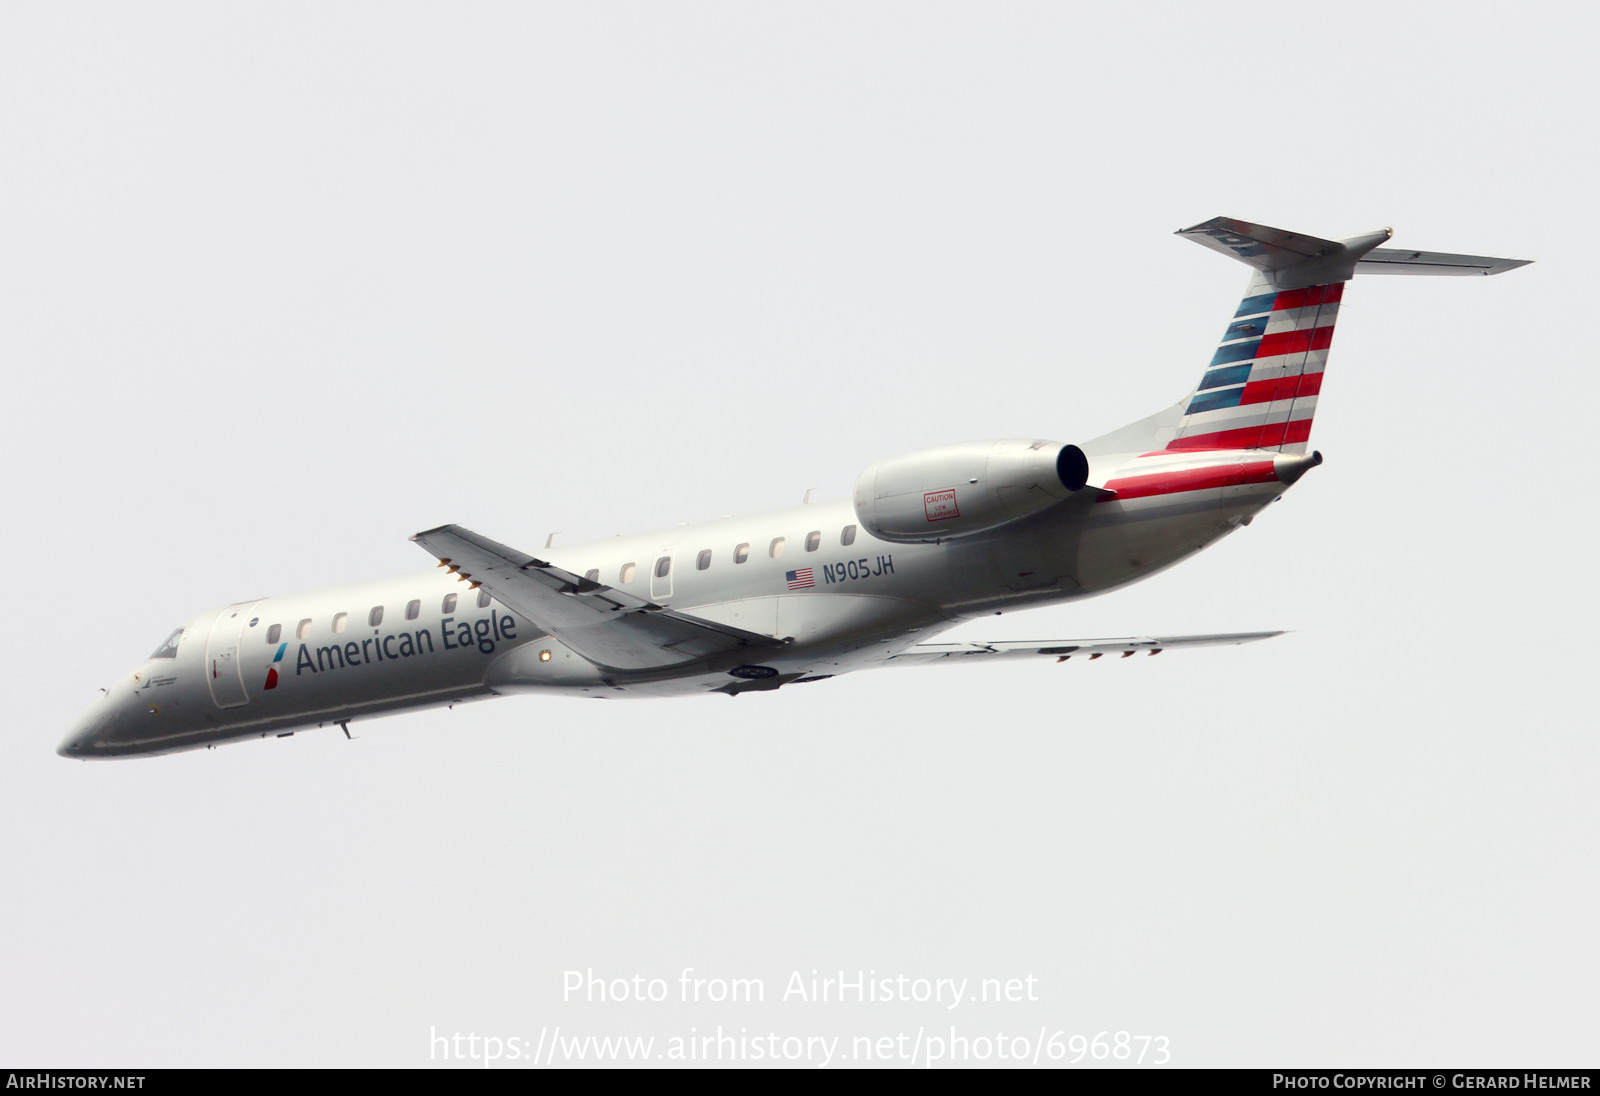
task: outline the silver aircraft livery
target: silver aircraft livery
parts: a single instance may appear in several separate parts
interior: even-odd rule
[[[335,725],[398,711],[516,693],[548,692],[595,698],[681,696],[769,691],[870,668],[1034,658],[1069,660],[1254,641],[1279,632],[1036,641],[934,642],[936,634],[974,617],[1099,594],[1170,566],[1244,525],[1323,459],[1307,445],[1345,284],[1357,274],[1490,275],[1524,265],[1524,261],[1386,248],[1388,229],[1334,242],[1222,217],[1179,233],[1254,268],[1247,288],[1192,392],[1164,411],[1077,445],[1031,438],[968,442],[894,456],[860,473],[852,498],[561,548],[536,557],[454,524],[419,532],[410,539],[438,560],[435,570],[358,586],[236,603],[191,617],[81,717],[59,746],[60,755],[83,759],[154,755]]]

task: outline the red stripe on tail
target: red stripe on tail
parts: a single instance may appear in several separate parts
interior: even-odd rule
[[[1341,301],[1344,282],[1334,284],[1308,287],[1301,289],[1280,292],[1274,302],[1273,311],[1283,310],[1337,302]]]
[[[1109,481],[1104,488],[1116,493],[1116,499],[1100,498],[1099,502],[1116,501],[1239,485],[1271,482],[1277,479],[1273,460],[1241,464],[1226,465],[1126,477]]]
[[[1248,382],[1243,389],[1240,405],[1246,405],[1312,396],[1319,393],[1323,374],[1319,372],[1267,380]]]
[[[1309,437],[1312,419],[1308,418],[1284,423],[1275,423],[1190,436],[1174,440],[1168,444],[1167,450],[1208,449],[1241,449],[1264,448],[1306,442]]]
[[[1279,355],[1329,349],[1334,329],[1332,325],[1313,329],[1286,331],[1265,335],[1262,339],[1255,354],[1257,359]]]

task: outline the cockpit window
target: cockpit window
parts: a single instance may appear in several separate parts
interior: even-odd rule
[[[153,659],[176,659],[178,646],[184,630],[179,628],[174,630],[171,634],[149,657]]]

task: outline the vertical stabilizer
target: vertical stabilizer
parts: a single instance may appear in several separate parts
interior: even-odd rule
[[[1251,280],[1196,388],[1179,404],[1083,444],[1090,454],[1115,454],[1155,450],[1262,449],[1305,453],[1345,284],[1357,274],[1492,275],[1527,265],[1526,260],[1379,247],[1393,234],[1387,228],[1343,240],[1329,240],[1219,216],[1177,233],[1254,268]]]
[[[1391,237],[1388,228],[1338,242],[1223,218],[1217,218],[1179,233],[1256,268],[1243,297],[1197,387],[1188,399],[1169,449],[1263,449],[1305,453],[1345,282],[1352,278],[1361,259]]]

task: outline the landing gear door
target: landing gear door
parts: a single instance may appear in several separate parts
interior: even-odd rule
[[[250,611],[258,602],[248,602],[230,606],[222,611],[210,629],[207,640],[205,670],[212,698],[219,708],[227,709],[242,706],[248,702],[243,672],[241,644]]]

